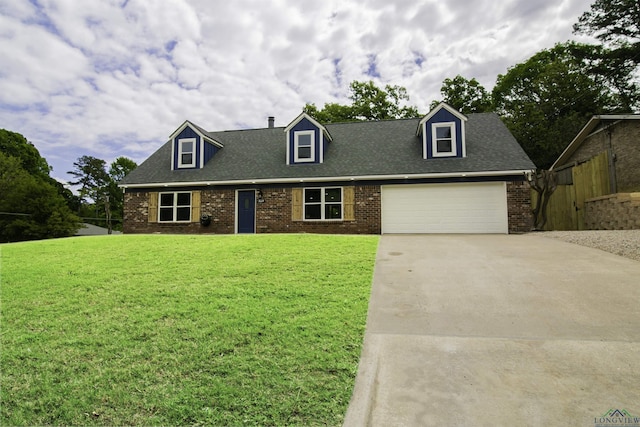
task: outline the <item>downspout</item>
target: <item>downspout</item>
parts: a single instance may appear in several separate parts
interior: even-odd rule
[[[617,182],[615,166],[616,159],[616,155],[613,150],[612,143],[612,138],[611,136],[612,132],[611,127],[608,127],[606,131],[607,139],[607,147],[609,175],[610,185],[610,194],[614,194],[617,193]]]

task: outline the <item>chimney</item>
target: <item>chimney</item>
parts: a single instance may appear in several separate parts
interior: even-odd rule
[[[268,119],[268,128],[274,128],[275,117],[273,116],[269,116]]]

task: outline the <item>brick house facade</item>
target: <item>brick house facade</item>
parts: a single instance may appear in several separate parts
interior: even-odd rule
[[[265,202],[256,205],[256,233],[317,233],[340,234],[381,234],[380,205],[380,186],[370,185],[354,187],[355,205],[356,205],[354,220],[336,221],[292,221],[292,187],[265,187],[261,189]],[[236,191],[232,189],[201,190],[201,202],[200,213],[212,217],[209,225],[203,226],[197,217],[190,223],[162,223],[149,221],[149,191],[125,192],[124,233],[193,233],[232,234],[236,232],[235,212],[236,208]]]
[[[297,221],[292,219],[292,187],[265,187],[261,189],[265,202],[256,205],[256,233],[291,233],[364,234],[381,234],[381,185],[355,185],[354,190],[354,220],[332,222],[320,221]],[[205,227],[197,220],[187,223],[162,223],[149,221],[149,198],[152,191],[129,191],[125,193],[124,226],[124,233],[181,233],[204,234],[234,234],[236,229],[235,214],[236,204],[235,189],[212,189],[201,191],[201,201],[200,214],[211,215],[211,223]],[[524,181],[512,181],[507,183],[508,226],[510,233],[530,232],[532,225],[530,190],[528,183]]]

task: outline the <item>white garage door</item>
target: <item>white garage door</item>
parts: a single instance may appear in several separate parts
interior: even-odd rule
[[[489,182],[485,183],[423,184],[382,186],[382,233],[508,233],[506,186],[505,182]]]

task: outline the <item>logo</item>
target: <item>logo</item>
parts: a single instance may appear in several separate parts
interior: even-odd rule
[[[594,419],[594,426],[597,427],[623,426],[624,427],[640,427],[640,416],[631,415],[626,409],[610,409],[602,415]]]

